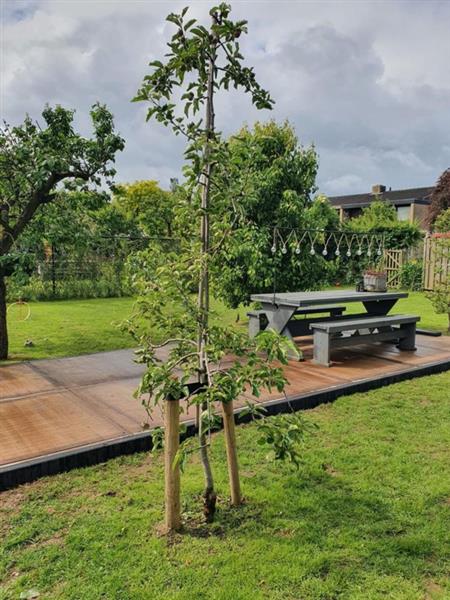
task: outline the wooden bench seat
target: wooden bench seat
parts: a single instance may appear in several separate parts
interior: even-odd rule
[[[330,366],[330,353],[332,349],[348,346],[384,341],[398,342],[398,348],[402,350],[415,350],[416,323],[420,320],[420,316],[410,315],[387,315],[383,316],[359,317],[355,319],[347,318],[337,321],[315,322],[310,325],[314,336],[314,351],[313,362],[325,366]]]
[[[315,306],[298,308],[295,311],[294,316],[301,315],[319,315],[322,313],[327,313],[327,319],[341,317],[346,308],[345,306],[333,305],[327,305],[325,306]],[[268,322],[267,312],[271,312],[265,309],[249,311],[247,315],[249,318],[249,335],[251,338],[256,336],[259,332],[264,330],[267,326]],[[307,335],[311,333],[310,326],[311,321],[307,319],[301,319],[300,323],[296,320],[292,322],[295,326],[295,331],[294,336]],[[318,319],[315,316],[315,321]]]

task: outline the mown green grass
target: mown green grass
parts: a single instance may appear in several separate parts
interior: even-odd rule
[[[10,360],[16,360],[61,357],[128,347],[133,346],[133,340],[129,335],[120,331],[117,325],[129,316],[133,308],[134,300],[130,298],[111,298],[109,299],[100,299],[42,302],[30,302],[31,316],[27,321],[20,322],[12,318],[8,318],[10,349]],[[23,346],[28,339],[34,343],[32,347]]]
[[[132,314],[135,302],[134,298],[110,298],[99,299],[41,302],[30,302],[31,316],[27,321],[18,321],[13,318],[9,318],[10,361],[70,356],[132,347],[136,344],[128,333],[120,330],[119,324]],[[216,314],[215,318],[223,323],[233,323],[238,319],[245,319],[245,310],[234,310],[228,309],[218,302],[213,302],[212,306]],[[24,346],[27,340],[31,340],[34,346],[28,347]]]
[[[419,328],[439,331],[446,333],[448,325],[448,319],[446,314],[436,314],[430,301],[423,292],[408,292],[408,298],[398,300],[392,310],[392,314],[413,314],[421,316],[421,320],[418,324]],[[346,313],[356,313],[364,310],[361,304],[357,303],[352,304],[348,303]]]
[[[11,318],[9,323],[10,343],[10,360],[26,360],[30,359],[63,357],[130,347],[134,345],[133,338],[118,328],[118,324],[131,315],[135,299],[129,298],[102,299],[43,302],[30,303],[31,315],[29,320],[20,323]],[[421,292],[411,292],[408,298],[398,302],[393,312],[418,314],[422,317],[421,328],[445,331],[447,316],[435,313],[429,300]],[[241,326],[246,326],[246,308],[242,307],[238,310],[227,309],[221,302],[215,301],[212,305],[219,323],[234,323],[238,320]],[[346,313],[359,312],[365,309],[358,303],[348,303]],[[32,347],[23,346],[28,339],[34,343]]]
[[[332,600],[426,600],[450,598],[449,559],[450,485],[449,452],[450,442],[450,372],[343,398],[305,413],[319,427],[317,435],[306,444],[303,466],[298,472],[284,464],[266,462],[267,449],[258,445],[255,426],[238,426],[238,441],[245,506],[229,509],[223,433],[213,437],[213,456],[220,506],[215,524],[201,525],[198,495],[202,487],[202,474],[197,460],[190,464],[182,478],[182,498],[186,532],[170,540],[156,533],[163,518],[163,457],[146,453],[115,459],[106,464],[58,475],[0,494],[0,600],[13,599],[31,588],[40,592],[40,599],[127,600],[141,599],[188,600]]]

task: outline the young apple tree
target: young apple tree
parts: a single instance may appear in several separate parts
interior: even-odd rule
[[[248,94],[257,109],[271,109],[273,102],[269,93],[258,85],[253,69],[244,65],[238,40],[248,31],[246,21],[230,21],[230,6],[223,3],[211,9],[209,27],[187,18],[187,7],[179,14],[170,14],[167,18],[175,27],[164,62],[157,60],[150,63],[151,73],[146,76],[134,100],[149,103],[147,119],[153,118],[187,139],[185,154],[188,163],[184,172],[189,200],[185,205],[186,236],[178,241],[177,248],[160,255],[149,253],[141,260],[141,267],[135,276],[135,282],[142,293],[137,316],[126,325],[139,341],[140,358],[147,368],[137,393],[150,412],[158,403],[165,406],[166,428],[166,484],[166,525],[168,530],[180,528],[179,482],[175,473],[189,452],[199,450],[205,478],[203,500],[205,517],[208,522],[213,519],[216,506],[216,494],[209,450],[211,439],[210,433],[217,419],[213,409],[221,405],[224,424],[232,505],[239,505],[241,500],[234,428],[233,402],[248,389],[257,397],[261,388],[275,388],[282,391],[286,382],[280,363],[286,363],[289,344],[273,332],[264,332],[251,341],[245,333],[233,327],[225,327],[212,318],[210,303],[210,265],[220,251],[225,233],[215,236],[210,220],[222,218],[217,204],[224,201],[214,179],[214,170],[219,164],[222,178],[228,161],[228,147],[216,127],[215,96],[233,87]],[[178,407],[173,408],[172,402],[181,400],[196,408],[197,439],[192,438],[176,452],[175,465],[173,461],[178,442]],[[142,326],[143,321],[164,341],[158,345]],[[278,452],[279,456],[292,456],[296,453],[292,444],[288,452]],[[230,206],[243,199],[229,197]],[[192,234],[194,222],[198,233]]]

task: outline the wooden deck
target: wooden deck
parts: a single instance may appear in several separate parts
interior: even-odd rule
[[[0,367],[0,489],[49,473],[102,460],[108,457],[150,446],[150,434],[142,427],[148,420],[145,410],[132,396],[142,373],[142,367],[132,362],[133,351],[123,350],[63,359],[43,360]],[[450,368],[450,337],[433,337],[417,335],[417,352],[402,352],[387,344],[354,347],[338,350],[332,354],[333,366],[329,368],[313,365],[310,360],[312,353],[311,339],[305,338],[300,345],[306,360],[302,362],[290,362],[285,370],[289,383],[286,390],[288,400],[299,408],[316,405],[346,393],[386,384],[396,380],[444,370]],[[287,401],[276,392],[264,395],[258,400],[279,411]],[[150,426],[161,425],[161,415],[156,414]],[[191,421],[193,414],[183,413],[183,420]]]

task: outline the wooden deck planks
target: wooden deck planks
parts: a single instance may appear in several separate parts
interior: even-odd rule
[[[65,359],[45,360],[0,367],[0,467],[57,452],[139,433],[148,419],[146,411],[133,396],[143,370],[142,366],[134,363],[132,351],[124,350]],[[304,354],[304,362],[290,361],[284,370],[289,381],[285,394],[291,399],[317,391],[326,391],[342,385],[399,372],[440,361],[450,361],[450,337],[436,338],[417,336],[417,352],[402,352],[387,344],[354,347],[338,350],[332,354],[334,365],[330,368],[313,365],[310,361],[312,354],[312,339],[303,339],[299,345]],[[257,399],[245,393],[235,406],[240,407],[249,399],[265,402],[276,400],[283,395],[274,389]],[[162,413],[157,409],[149,426],[162,425]],[[193,419],[195,410],[192,406],[188,412],[183,413],[182,420],[189,421]]]

